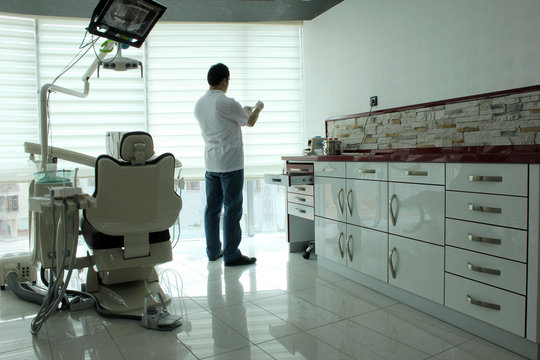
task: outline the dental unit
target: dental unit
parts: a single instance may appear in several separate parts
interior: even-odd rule
[[[89,78],[101,67],[118,71],[140,68],[142,77],[142,62],[122,56],[121,49],[127,46],[139,47],[167,8],[152,0],[99,0],[87,30],[91,34],[107,38],[93,62],[82,77],[83,91],[77,91],[49,83],[41,86],[40,144],[24,143],[25,151],[33,157],[40,154],[39,170],[29,188],[30,253],[0,259],[0,284],[4,289],[6,284],[19,298],[39,304],[41,308],[32,322],[32,333],[37,333],[45,321],[60,308],[76,310],[95,307],[101,315],[140,320],[143,327],[159,330],[170,330],[182,324],[182,316],[169,313],[166,308],[171,298],[161,288],[155,266],[173,260],[169,229],[177,221],[183,202],[175,190],[183,186],[180,178],[181,164],[170,152],[155,156],[153,139],[147,132],[138,131],[125,133],[118,139],[117,156],[101,155],[98,158],[48,145],[48,103],[51,92],[58,92],[82,98],[89,95]],[[61,159],[95,168],[95,190],[93,195],[85,194],[77,184],[77,170],[56,170],[56,159]],[[86,281],[80,290],[68,289],[74,270],[86,270]],[[78,241],[81,232],[90,250],[86,256],[77,257]],[[48,287],[46,291],[36,285],[36,271],[41,266],[41,281]],[[106,61],[106,57],[116,48],[114,60]],[[94,46],[96,38],[88,46]]]

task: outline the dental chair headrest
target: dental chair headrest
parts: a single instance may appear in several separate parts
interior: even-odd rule
[[[133,165],[142,165],[154,155],[154,150],[153,141],[151,135],[145,132],[130,132],[123,135],[120,142],[120,157],[124,160],[129,162]]]

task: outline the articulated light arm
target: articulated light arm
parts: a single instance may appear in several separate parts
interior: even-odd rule
[[[49,151],[48,142],[48,105],[47,100],[49,92],[54,91],[81,98],[86,98],[89,93],[89,80],[100,64],[103,60],[114,47],[114,42],[110,41],[106,41],[102,46],[103,48],[97,57],[90,66],[81,79],[84,83],[84,87],[82,92],[65,88],[51,83],[44,84],[41,88],[40,95],[40,117],[40,133],[41,155],[41,170],[46,172],[48,163],[52,163],[52,152]]]

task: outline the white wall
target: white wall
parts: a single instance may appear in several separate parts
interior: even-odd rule
[[[310,22],[306,22],[304,28],[304,44],[306,99],[306,136],[324,135],[324,120],[329,117],[369,111],[369,96],[378,95],[379,105],[376,110],[540,84],[540,0],[344,0],[344,2]]]

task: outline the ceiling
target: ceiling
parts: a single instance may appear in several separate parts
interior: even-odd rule
[[[273,21],[292,21],[311,20],[344,0],[156,0],[168,8],[161,20],[170,21],[224,22],[250,22]],[[0,12],[20,14],[58,16],[90,18],[98,0],[7,0],[0,0]]]

